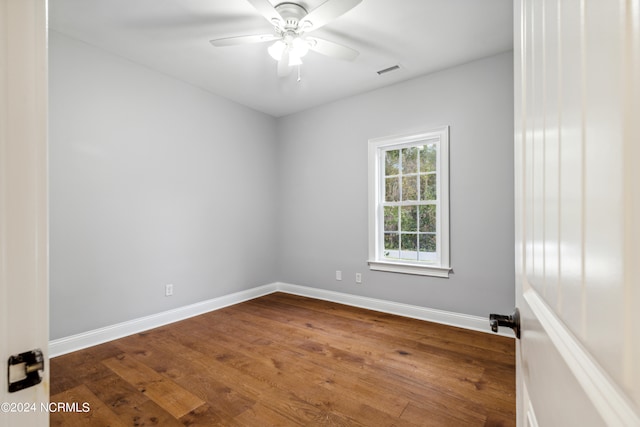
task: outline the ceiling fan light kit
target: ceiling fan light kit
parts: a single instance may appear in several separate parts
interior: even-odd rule
[[[306,33],[321,27],[355,7],[363,0],[329,0],[309,12],[302,5],[291,2],[284,2],[273,6],[269,0],[248,0],[267,20],[274,28],[274,34],[253,35],[232,37],[210,40],[211,45],[218,47],[229,46],[252,43],[262,43],[276,40],[267,49],[270,56],[278,62],[278,76],[282,77],[288,75],[294,66],[298,66],[298,82],[299,80],[299,68],[302,63],[302,58],[311,50],[329,57],[352,61],[360,54],[355,50],[330,41],[315,37],[305,37]]]
[[[285,52],[289,54],[289,66],[301,65],[302,63],[301,58],[305,56],[308,52],[310,47],[310,43],[297,36],[291,36],[287,35],[282,40],[278,40],[267,49],[271,57],[277,61],[281,61]]]

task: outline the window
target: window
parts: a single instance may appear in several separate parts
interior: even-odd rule
[[[450,269],[449,261],[448,126],[416,134],[387,137],[369,140],[369,262],[370,269],[442,277],[448,277]]]

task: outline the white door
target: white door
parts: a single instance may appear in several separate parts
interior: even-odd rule
[[[46,0],[0,0],[0,426],[47,426],[49,417],[45,407],[49,397],[47,351],[48,341],[48,258],[47,187],[47,107]],[[21,384],[26,364],[17,362],[9,376],[9,358],[36,349],[42,349],[45,364],[41,384],[9,393],[9,384]],[[39,371],[35,367],[32,376]]]
[[[518,345],[518,420],[520,426],[640,426],[640,0],[516,0],[514,33],[516,145],[515,164],[516,188],[516,293],[522,319],[522,338]]]

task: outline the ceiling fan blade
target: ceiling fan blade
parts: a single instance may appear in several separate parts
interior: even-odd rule
[[[218,39],[210,40],[210,43],[214,46],[219,47],[239,45],[246,44],[267,42],[279,39],[279,37],[275,35],[271,34],[264,34],[260,35],[251,35],[231,37],[224,38]]]
[[[292,67],[289,66],[289,52],[285,51],[282,56],[280,60],[278,61],[277,68],[278,77],[285,77],[287,76],[291,73]]]
[[[262,15],[274,26],[274,20],[277,22],[282,22],[284,21],[282,17],[272,4],[271,4],[269,0],[246,0],[252,4],[255,9]]]
[[[327,1],[311,11],[311,12],[301,19],[301,24],[306,31],[314,30],[332,21],[350,10],[359,4],[363,0],[327,0]]]
[[[358,56],[359,52],[348,47],[324,39],[313,37],[307,37],[306,40],[309,41],[309,48],[314,51],[327,56],[353,62]]]

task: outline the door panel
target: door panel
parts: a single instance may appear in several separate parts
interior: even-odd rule
[[[590,401],[586,393],[551,339],[547,331],[526,302],[526,313],[521,313],[527,329],[528,337],[523,336],[522,351],[527,354],[523,365],[523,376],[528,379],[527,384],[531,400],[530,417],[536,420],[538,426],[602,426],[606,425],[597,411]],[[531,293],[536,292],[530,289]]]
[[[543,193],[545,198],[544,209],[544,233],[543,238],[544,270],[544,296],[549,305],[558,308],[561,300],[560,289],[560,245],[561,231],[559,218],[560,186],[560,120],[559,109],[559,73],[551,73],[546,70],[557,70],[559,63],[559,47],[557,43],[544,43],[544,62],[542,70],[545,90],[543,107],[544,133],[544,188]],[[556,0],[546,0],[541,3],[543,9],[540,13],[544,23],[544,40],[558,40],[558,27],[557,23],[558,9]]]
[[[640,1],[584,0],[521,0],[516,3],[515,13],[516,207],[516,294],[522,317],[523,328],[518,360],[519,423],[527,426],[527,408],[532,408],[529,418],[540,425],[640,425],[640,358],[637,308],[640,303],[639,247],[640,189],[638,176],[640,111],[638,97],[640,74]]]
[[[40,403],[47,403],[49,394],[47,353],[48,349],[48,288],[47,143],[46,0],[0,0],[0,362],[0,426],[48,426],[48,412]],[[10,356],[33,350],[38,348],[44,353],[45,367],[42,383],[13,393],[8,392],[8,360]]]
[[[553,101],[558,103],[558,128],[560,143],[560,177],[559,181],[560,203],[558,214],[560,225],[560,238],[558,243],[560,248],[560,305],[556,309],[562,316],[563,320],[579,338],[583,336],[581,325],[583,301],[582,284],[582,239],[583,219],[582,214],[583,192],[582,186],[583,166],[583,140],[581,99],[582,81],[582,57],[580,20],[573,17],[581,15],[580,0],[571,0],[550,3],[559,3],[557,19],[558,25],[557,40],[546,39],[547,44],[555,44],[559,45],[558,67],[555,73],[549,67],[546,71],[550,74],[557,74],[559,98]]]

